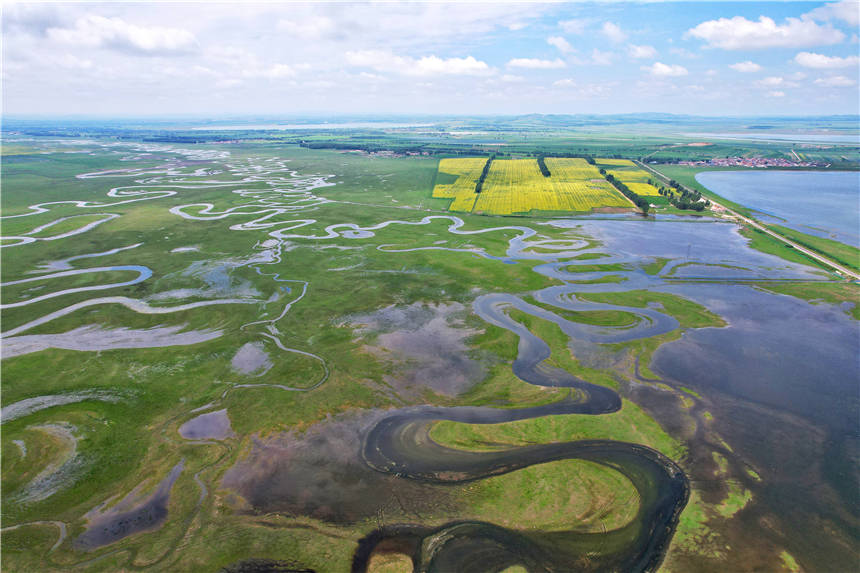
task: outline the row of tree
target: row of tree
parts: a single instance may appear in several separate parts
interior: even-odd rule
[[[479,178],[476,183],[475,192],[477,194],[481,193],[483,184],[486,177],[489,172],[490,168],[492,162],[496,155],[491,155],[488,159],[485,165]]]
[[[563,152],[543,152],[534,154],[537,158],[539,163],[543,161],[546,157],[555,158],[582,158],[588,163],[592,165],[596,164],[594,159],[591,155],[583,154],[574,154]]]
[[[642,210],[643,214],[647,215],[650,208],[650,202],[645,198],[640,196],[631,190],[621,181],[617,179],[603,168],[601,168],[600,172],[606,179],[611,184],[620,192],[633,202],[636,206]]]
[[[537,159],[537,163],[540,170],[544,177],[550,177],[551,173],[545,163],[545,159],[543,155],[538,155]]]
[[[693,210],[698,212],[702,211],[711,204],[709,200],[702,201],[702,195],[698,190],[690,191],[685,188],[674,180],[669,180],[670,189],[662,186],[658,189],[660,195],[668,198],[670,204],[681,210]],[[654,184],[649,179],[649,183]]]

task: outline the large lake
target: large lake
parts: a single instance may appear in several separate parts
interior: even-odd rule
[[[763,219],[767,222],[779,223],[813,235],[828,237],[860,248],[860,172],[784,171],[769,171],[712,171],[696,174],[697,181],[714,192],[732,201],[771,216]]]

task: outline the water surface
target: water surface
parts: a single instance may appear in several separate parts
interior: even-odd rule
[[[762,171],[712,171],[696,174],[697,181],[712,191],[732,201],[786,221],[785,225],[807,233],[831,238],[860,248],[860,172],[780,171]]]

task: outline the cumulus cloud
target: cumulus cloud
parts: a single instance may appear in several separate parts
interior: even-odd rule
[[[688,74],[688,70],[682,66],[665,64],[660,62],[656,62],[650,66],[642,66],[641,69],[650,73],[655,76],[666,77],[673,77],[684,76]]]
[[[856,85],[856,81],[853,80],[844,76],[831,76],[833,77],[815,79],[814,84],[825,87],[850,87]]]
[[[615,43],[623,42],[627,38],[627,34],[615,23],[607,21],[603,25],[601,29],[602,33],[611,41]]]
[[[558,36],[554,36],[547,38],[547,43],[553,46],[563,53],[569,53],[574,51],[573,47],[565,38]]]
[[[819,20],[841,20],[853,26],[860,25],[860,1],[856,0],[844,0],[840,2],[829,3],[813,10],[806,15],[807,17]]]
[[[768,97],[779,98],[785,97],[785,95],[786,95],[784,91],[777,90],[773,90],[773,91],[766,92]]]
[[[552,60],[532,58],[515,58],[510,60],[507,64],[508,67],[513,67],[533,69],[551,69],[564,68],[566,65],[564,61],[559,58]]]
[[[730,68],[736,71],[744,73],[751,73],[761,71],[762,67],[758,64],[748,60],[749,61],[740,62],[733,64],[729,65]]]
[[[563,31],[568,34],[581,34],[585,28],[588,24],[588,20],[584,19],[569,19],[571,20],[560,21],[558,24]]]
[[[770,76],[757,81],[756,85],[763,87],[773,87],[783,85],[785,81],[784,78],[776,76]]]
[[[363,50],[346,52],[346,59],[349,64],[360,67],[368,67],[381,72],[390,72],[408,75],[420,76],[437,75],[485,75],[492,73],[492,69],[484,62],[469,56],[465,58],[441,58],[435,55],[425,56],[418,59],[400,56],[384,50]]]
[[[794,61],[803,67],[819,69],[831,69],[851,67],[857,67],[860,63],[860,57],[856,56],[841,57],[824,55],[810,52],[800,52],[795,56]]]
[[[737,17],[706,21],[689,30],[686,35],[704,40],[709,46],[729,50],[736,50],[789,47],[805,47],[819,45],[831,45],[843,41],[846,35],[829,24],[822,25],[810,19],[787,18],[783,24],[778,24],[772,19],[762,15],[756,22],[739,16]]]
[[[635,59],[644,59],[656,57],[657,53],[656,49],[649,45],[636,45],[630,44],[628,47],[628,52],[629,56]]]
[[[77,19],[72,27],[47,28],[46,35],[53,40],[71,45],[90,47],[103,47],[145,55],[165,55],[187,52],[196,46],[195,36],[186,29],[154,26],[140,26],[129,23],[119,18],[110,18],[94,15],[90,15]]]
[[[553,82],[553,87],[567,88],[576,87],[577,83],[571,78],[565,78]]]

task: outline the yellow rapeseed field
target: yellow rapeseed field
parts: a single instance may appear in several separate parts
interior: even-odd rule
[[[595,167],[578,158],[547,158],[545,161],[552,177],[543,177],[535,159],[507,160],[495,160],[492,164],[481,193],[476,202],[473,211],[494,214],[504,214],[527,213],[533,210],[548,211],[588,211],[597,207],[630,207],[631,203],[607,183]]]
[[[438,198],[453,198],[454,200],[448,208],[452,211],[471,211],[476,200],[475,187],[478,179],[487,161],[486,157],[470,158],[446,158],[439,161],[438,172],[453,175],[458,177],[453,184],[436,184],[433,190],[432,196]]]
[[[607,169],[607,173],[612,175],[617,179],[622,182],[632,191],[638,195],[643,196],[659,196],[658,188],[648,183],[649,179],[653,179],[652,175],[638,167],[629,160],[607,159],[595,159],[596,163],[601,166],[615,166],[615,169]]]
[[[635,181],[629,182],[622,180],[629,189],[638,195],[643,196],[659,196],[659,192],[657,188],[651,185],[646,182],[637,182]]]
[[[507,215],[527,213],[533,211],[588,211],[600,207],[632,207],[631,203],[604,179],[597,167],[580,158],[546,158],[545,162],[552,175],[548,178],[543,176],[535,159],[494,159],[479,195],[475,193],[475,187],[486,162],[486,157],[472,158],[450,158],[441,160],[438,169],[440,174],[454,175],[458,178],[452,183],[439,183],[434,186],[433,197],[454,199],[448,209],[454,211]]]

